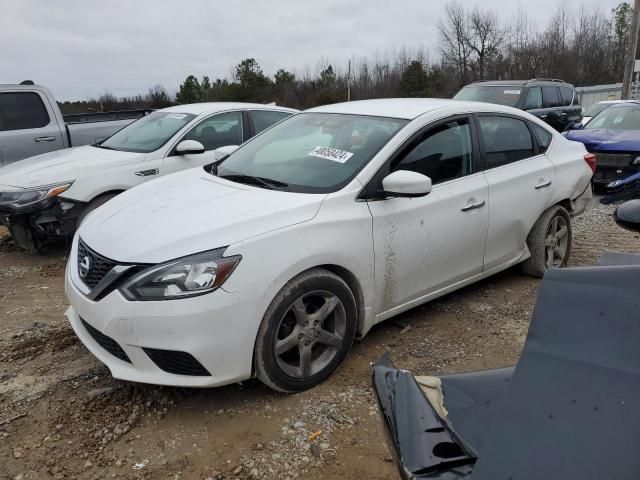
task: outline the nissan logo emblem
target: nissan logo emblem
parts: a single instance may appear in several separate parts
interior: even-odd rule
[[[78,269],[79,271],[80,277],[84,279],[88,274],[90,270],[91,266],[91,260],[89,256],[84,256],[80,261],[78,265]]]

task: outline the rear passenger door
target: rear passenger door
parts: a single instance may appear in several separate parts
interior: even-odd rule
[[[64,148],[64,143],[61,130],[50,107],[46,104],[47,100],[36,92],[17,91],[0,93],[0,156],[3,166],[25,158]]]
[[[526,241],[529,231],[540,216],[548,208],[555,179],[555,168],[546,156],[533,135],[533,126],[524,120],[507,115],[479,114],[477,118],[482,156],[484,163],[484,174],[488,184],[490,209],[488,234],[484,262],[484,271],[520,259],[526,250]]]

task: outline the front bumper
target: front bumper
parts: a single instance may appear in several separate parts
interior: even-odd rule
[[[81,203],[73,202],[57,197],[30,207],[19,209],[0,208],[0,225],[7,227],[17,245],[25,250],[37,250],[53,240],[72,234],[76,227],[77,217],[82,207]]]
[[[66,314],[76,334],[91,353],[107,366],[115,378],[136,382],[183,387],[210,387],[232,383],[250,378],[252,374],[252,357],[256,333],[262,316],[256,306],[258,295],[246,293],[229,293],[221,289],[206,295],[178,300],[143,302],[127,301],[117,289],[97,302],[89,299],[84,292],[73,261],[77,254],[77,242],[74,242],[65,277],[66,292],[71,305]],[[190,369],[194,361],[204,369],[195,375],[186,373],[188,369],[177,375],[171,365],[185,366],[185,358],[191,362]]]

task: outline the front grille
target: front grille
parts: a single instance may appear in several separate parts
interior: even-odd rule
[[[81,321],[86,330],[100,346],[112,355],[121,360],[130,363],[132,362],[118,343],[110,337],[105,335],[95,328],[93,327],[81,318]]]
[[[202,376],[210,376],[210,374],[193,356],[186,352],[145,348],[142,349],[159,368],[166,372],[179,375]]]
[[[103,257],[90,249],[82,240],[79,240],[78,246],[77,265],[79,275],[83,282],[91,289],[95,288],[105,275],[117,265],[117,262]]]

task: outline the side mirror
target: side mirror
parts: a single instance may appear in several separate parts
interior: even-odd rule
[[[399,170],[387,175],[382,181],[383,191],[390,196],[399,197],[420,197],[425,196],[431,192],[432,188],[432,182],[429,177],[416,172],[404,170]]]
[[[205,148],[203,144],[197,141],[193,140],[184,140],[176,146],[176,153],[179,155],[197,154],[201,154],[205,152]]]
[[[217,148],[214,152],[215,159],[217,160],[221,160],[229,155],[239,148],[239,146],[235,145],[228,145],[230,146],[225,146]]]
[[[619,206],[614,213],[614,218],[617,224],[623,228],[634,231],[640,232],[640,199],[635,199],[626,202]]]
[[[570,130],[579,130],[583,128],[584,124],[581,122],[578,122],[571,124],[569,127]]]

